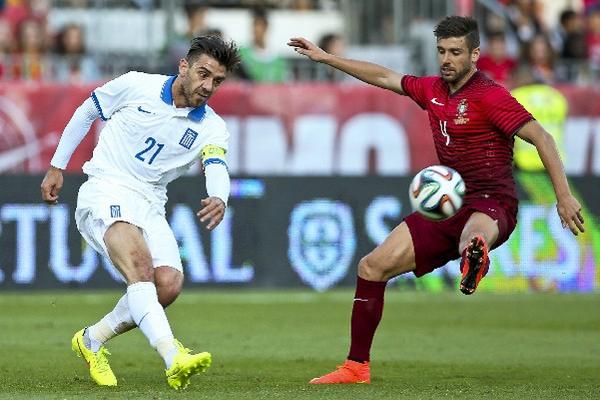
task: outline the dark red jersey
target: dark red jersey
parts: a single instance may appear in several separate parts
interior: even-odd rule
[[[402,85],[404,92],[428,113],[436,151],[441,164],[448,166],[458,171],[464,179],[467,190],[465,200],[465,204],[477,198],[494,197],[516,207],[517,201],[515,183],[512,173],[514,135],[524,124],[533,119],[532,115],[519,103],[510,94],[504,87],[487,78],[483,73],[476,72],[464,86],[451,95],[448,86],[440,77],[418,77],[407,75],[403,76]]]

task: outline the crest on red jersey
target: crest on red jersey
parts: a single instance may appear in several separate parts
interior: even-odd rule
[[[465,117],[468,109],[468,104],[466,99],[462,99],[459,104],[457,108],[457,118],[453,120],[456,125],[461,125],[465,124],[469,122],[469,118]]]

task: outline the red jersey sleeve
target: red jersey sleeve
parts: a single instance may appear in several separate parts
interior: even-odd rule
[[[427,101],[426,96],[426,90],[428,86],[432,86],[429,77],[418,77],[410,75],[404,75],[401,82],[402,88],[405,94],[418,104],[422,109],[426,108]]]
[[[502,86],[496,86],[494,90],[490,91],[489,95],[484,96],[483,100],[484,110],[489,121],[504,134],[509,137],[513,135],[526,123],[534,119],[532,115]]]

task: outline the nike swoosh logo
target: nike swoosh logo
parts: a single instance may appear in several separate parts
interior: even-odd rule
[[[368,299],[358,298],[354,298],[353,301],[357,301],[368,302]]]
[[[141,108],[143,107],[139,106],[138,107],[138,111],[145,113],[152,114],[150,111],[147,111]]]
[[[444,106],[444,103],[441,103],[437,101],[437,97],[435,97],[430,100],[433,104],[441,106]]]

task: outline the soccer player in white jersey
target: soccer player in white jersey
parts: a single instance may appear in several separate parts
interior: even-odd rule
[[[189,383],[190,377],[206,370],[212,361],[208,352],[193,354],[174,338],[164,310],[180,293],[183,280],[182,266],[176,240],[165,218],[166,185],[184,173],[197,159],[201,159],[206,179],[207,198],[201,200],[201,208],[197,215],[212,230],[223,218],[230,190],[230,182],[225,160],[229,136],[225,122],[205,103],[240,61],[237,45],[214,36],[206,36],[193,39],[187,56],[179,62],[178,75],[172,77],[131,71],[94,90],[91,95],[75,112],[65,129],[41,186],[43,201],[55,205],[63,182],[62,170],[66,167],[72,154],[97,117],[106,121],[91,159],[82,166],[89,179],[80,187],[75,214],[77,227],[90,246],[110,259],[127,281],[127,290],[114,309],[96,323],[77,332],[72,339],[72,349],[88,363],[91,376],[98,385],[117,386],[117,380],[107,361],[106,341],[137,326],[165,361],[167,384],[176,389],[184,389]]]

